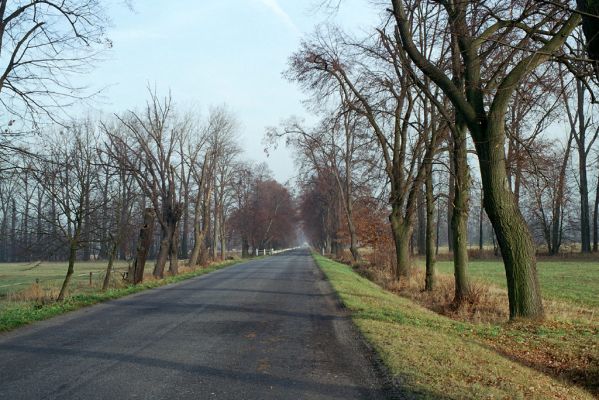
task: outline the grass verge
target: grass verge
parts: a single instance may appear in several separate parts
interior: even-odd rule
[[[349,266],[315,255],[316,260],[347,308],[351,311],[353,321],[379,354],[391,372],[399,381],[403,389],[419,398],[446,399],[593,399],[593,394],[572,382],[567,376],[560,378],[547,374],[545,369],[547,360],[515,356],[510,352],[503,351],[517,343],[524,353],[530,348],[570,342],[588,355],[591,364],[578,367],[585,369],[590,382],[596,382],[599,372],[597,368],[598,336],[597,328],[558,325],[494,324],[479,324],[453,320],[426,309],[410,300],[393,294],[354,272]],[[565,357],[569,356],[567,348],[559,347]],[[592,386],[583,385],[586,389],[594,390]]]
[[[44,304],[32,301],[9,303],[4,305],[0,310],[0,332],[9,331],[36,321],[47,319],[64,313],[102,302],[122,297],[161,286],[178,282],[205,274],[245,261],[246,260],[232,260],[212,265],[206,268],[202,268],[157,280],[150,280],[138,285],[131,285],[120,288],[112,288],[104,292],[100,291],[81,293],[76,293],[70,296],[64,302],[51,302]]]

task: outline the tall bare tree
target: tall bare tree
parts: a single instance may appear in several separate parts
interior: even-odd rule
[[[131,112],[119,118],[121,129],[116,130],[104,125],[104,130],[113,144],[111,148],[115,151],[113,155],[123,168],[133,175],[141,190],[155,209],[156,217],[161,229],[161,240],[153,274],[157,277],[163,277],[166,261],[170,258],[169,271],[173,274],[178,274],[178,224],[183,212],[180,196],[177,169],[181,161],[177,156],[180,142],[189,128],[189,122],[176,116],[173,109],[173,102],[170,96],[162,99],[154,92],[150,91],[150,98],[143,113]]]

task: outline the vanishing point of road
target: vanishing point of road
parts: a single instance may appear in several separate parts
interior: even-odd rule
[[[176,284],[162,287],[57,317],[0,336],[0,399],[371,399],[385,398],[381,376],[347,316],[338,305],[332,289],[314,263],[308,250],[296,250],[240,264]]]

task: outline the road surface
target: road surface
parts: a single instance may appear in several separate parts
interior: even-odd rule
[[[380,399],[386,396],[369,355],[350,322],[337,305],[334,295],[306,249],[290,252],[233,266],[207,275],[77,311],[0,336],[0,399],[370,399]]]

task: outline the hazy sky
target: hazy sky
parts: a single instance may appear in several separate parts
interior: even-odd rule
[[[118,112],[143,106],[147,97],[146,85],[155,85],[160,93],[166,94],[170,90],[179,109],[197,108],[205,114],[208,106],[226,103],[238,117],[241,123],[240,138],[246,150],[245,158],[267,162],[278,180],[285,181],[294,175],[293,158],[283,146],[267,159],[263,151],[262,139],[265,127],[276,125],[282,120],[292,115],[306,115],[301,102],[304,97],[297,87],[282,78],[281,73],[286,68],[288,56],[298,48],[302,35],[312,32],[319,23],[334,21],[350,29],[367,30],[375,21],[375,12],[366,0],[345,0],[339,13],[332,15],[316,8],[318,0],[159,0],[133,0],[133,12],[115,0],[109,11],[113,26],[107,35],[114,41],[114,47],[90,77],[94,85],[109,86],[104,92],[98,107],[107,112]]]

